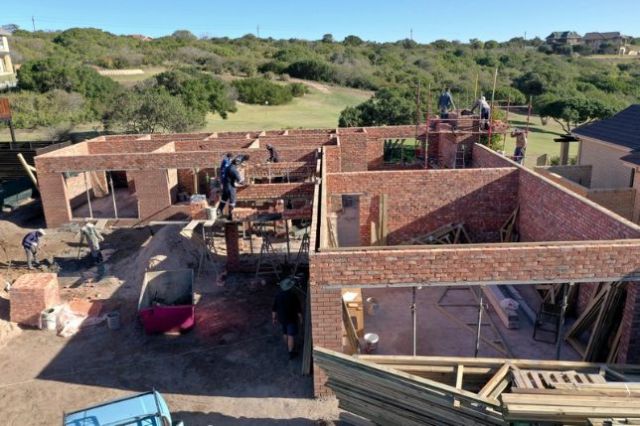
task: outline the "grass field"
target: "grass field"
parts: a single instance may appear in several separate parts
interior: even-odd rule
[[[314,84],[309,93],[300,98],[295,98],[290,104],[274,106],[253,105],[238,103],[238,111],[224,120],[219,115],[209,114],[207,118],[207,124],[205,128],[208,131],[263,130],[287,128],[337,128],[339,114],[345,107],[359,104],[369,98],[373,94],[365,91],[334,86],[318,86]]]

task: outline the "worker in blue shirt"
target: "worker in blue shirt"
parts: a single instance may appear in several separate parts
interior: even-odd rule
[[[226,179],[226,175],[228,167],[232,164],[231,163],[233,155],[230,153],[226,153],[221,163],[220,168],[220,181],[222,185]]]
[[[26,254],[28,269],[33,269],[33,262],[38,267],[39,263],[37,259],[37,255],[40,238],[45,235],[45,231],[42,229],[38,229],[38,230],[27,233],[21,242]]]
[[[228,212],[228,219],[232,221],[232,212],[236,204],[236,186],[240,186],[244,185],[244,181],[241,176],[237,168],[237,166],[243,161],[237,157],[232,160],[232,161],[230,166],[226,168],[226,173],[222,188],[222,197],[218,207],[218,216],[222,216],[224,209],[227,204],[229,205]]]
[[[455,109],[455,105],[453,100],[452,95],[448,87],[446,87],[439,97],[438,102],[438,107],[440,111],[440,119],[448,119],[448,112]]]

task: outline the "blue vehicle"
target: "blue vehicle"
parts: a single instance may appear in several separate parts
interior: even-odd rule
[[[104,403],[70,413],[64,415],[63,426],[184,426],[183,422],[179,421],[173,422],[166,402],[158,391],[149,391]]]

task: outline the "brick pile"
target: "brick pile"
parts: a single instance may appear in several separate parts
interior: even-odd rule
[[[40,323],[40,316],[43,311],[56,305],[60,304],[58,281],[56,274],[50,273],[29,273],[21,276],[15,281],[11,289],[10,298],[10,320],[21,325],[34,327],[38,327]]]

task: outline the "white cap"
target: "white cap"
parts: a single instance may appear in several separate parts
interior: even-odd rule
[[[485,96],[481,96],[481,100],[484,101],[486,100]]]
[[[88,227],[94,227],[95,225],[93,223],[89,222],[85,225]]]
[[[44,229],[41,228],[37,230],[37,234],[38,233],[43,236],[47,234],[45,233]]]

